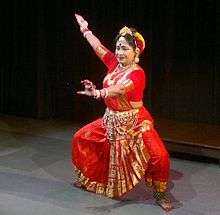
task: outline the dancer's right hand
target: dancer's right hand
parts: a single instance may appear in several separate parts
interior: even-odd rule
[[[82,33],[86,31],[87,29],[88,31],[88,23],[81,15],[77,14],[75,14],[75,17],[79,25],[80,29],[80,30]]]
[[[80,82],[84,85],[84,91],[78,91],[77,94],[79,94],[89,96],[94,96],[95,94],[96,87],[91,81],[87,80],[84,80]]]

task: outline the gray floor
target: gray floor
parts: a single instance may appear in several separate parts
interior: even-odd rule
[[[166,214],[159,207],[155,205],[151,197],[151,191],[146,189],[142,182],[130,193],[120,200],[114,200],[83,191],[72,186],[74,175],[72,169],[70,158],[70,143],[71,137],[78,125],[68,122],[51,120],[47,121],[30,119],[0,115],[0,215],[45,215],[49,214],[58,215],[138,215],[140,214],[155,215]],[[217,164],[213,163],[206,163],[177,159],[172,158],[171,169],[170,196],[175,205],[175,209],[168,214],[175,215],[220,215],[220,170]]]

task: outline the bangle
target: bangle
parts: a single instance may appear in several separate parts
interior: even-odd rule
[[[95,90],[94,94],[94,98],[97,99],[99,99],[101,97],[101,93],[100,90]]]
[[[100,90],[94,90],[94,98],[96,99],[103,98],[107,98],[109,93],[108,89],[106,88],[104,88]]]
[[[100,90],[100,96],[101,98],[105,98],[108,97],[108,93],[109,93],[107,88],[104,88]]]
[[[105,98],[106,93],[106,89],[104,88],[100,90],[101,98]]]
[[[83,34],[84,38],[85,37],[87,36],[85,35],[92,34],[92,31],[88,30],[86,30]]]
[[[107,98],[109,94],[109,91],[106,87],[105,90],[105,97],[103,98]]]
[[[80,28],[81,32],[84,33],[89,30],[87,27],[85,28]]]

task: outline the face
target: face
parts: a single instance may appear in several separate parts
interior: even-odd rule
[[[132,64],[134,61],[135,55],[136,55],[135,51],[132,46],[130,46],[127,42],[124,37],[120,37],[116,43],[116,45],[115,54],[120,65],[121,64],[123,66],[127,66]]]

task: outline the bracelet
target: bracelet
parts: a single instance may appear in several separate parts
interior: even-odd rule
[[[107,98],[109,94],[109,92],[107,88],[104,88],[100,90],[94,90],[94,98],[96,99],[103,98]]]
[[[106,89],[104,88],[100,90],[100,92],[101,98],[105,98],[106,93]]]
[[[108,97],[108,95],[109,93],[107,88],[102,88],[104,89],[100,90],[100,94],[102,98],[104,98]]]
[[[80,28],[81,33],[83,33],[89,30],[87,27],[85,28]]]
[[[95,99],[99,99],[101,97],[101,93],[100,90],[95,90],[94,93],[94,97]]]
[[[109,94],[109,91],[106,87],[105,89],[106,93],[104,98],[107,98]]]
[[[86,35],[91,34],[92,34],[92,31],[88,30],[87,29],[84,33],[83,31],[83,36],[86,37]]]

